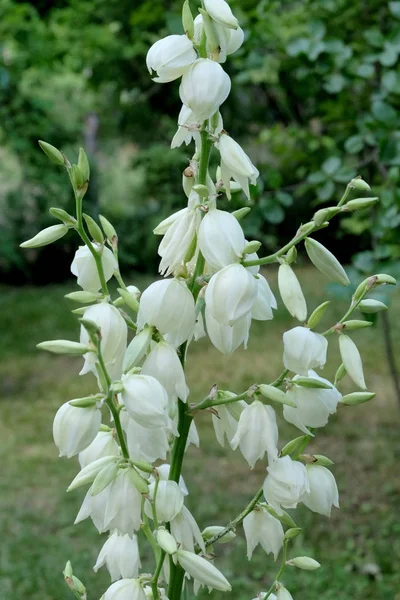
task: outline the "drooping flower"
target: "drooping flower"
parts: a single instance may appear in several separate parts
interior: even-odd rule
[[[302,496],[310,490],[309,482],[306,468],[301,462],[292,460],[289,456],[285,456],[278,459],[269,465],[267,469],[268,473],[263,486],[264,495],[268,503],[276,510],[278,514],[282,514],[282,508],[296,508],[297,504],[301,501]]]
[[[168,396],[166,391],[159,381],[153,377],[148,375],[127,374],[122,376],[122,382],[124,389],[121,393],[120,397],[129,415],[138,423],[144,427],[152,429],[166,426],[167,420]]]
[[[237,431],[239,418],[242,411],[247,407],[247,403],[243,401],[237,401],[239,402],[230,403],[215,407],[215,413],[212,414],[212,420],[217,440],[223,448],[225,445],[225,437],[232,448],[232,441]]]
[[[184,500],[184,496],[178,484],[174,481],[160,480],[156,488],[156,482],[151,483],[149,487],[149,496],[152,501],[157,490],[155,498],[155,506],[157,517],[160,522],[170,522],[181,511]],[[147,502],[145,508],[147,515],[152,518],[152,511]]]
[[[204,0],[204,5],[206,10],[210,16],[215,22],[224,27],[232,29],[237,29],[238,25],[238,21],[233,14],[231,9],[228,3],[224,0]]]
[[[60,452],[59,457],[65,456],[69,458],[83,451],[93,442],[99,431],[101,423],[101,410],[95,406],[87,407],[83,408],[74,406],[67,402],[60,407],[56,414],[53,424],[53,437],[56,445]]]
[[[339,495],[337,485],[334,477],[331,471],[323,466],[312,464],[308,464],[306,467],[310,485],[309,491],[303,495],[301,501],[312,511],[330,517],[332,506],[339,508]]]
[[[115,439],[112,431],[99,431],[90,445],[84,450],[80,452],[78,457],[81,468],[82,468],[102,457],[115,455],[116,457],[119,453],[119,447]]]
[[[199,546],[204,553],[206,550],[202,534],[191,512],[183,505],[180,511],[172,520],[170,524],[171,528],[171,532],[176,540],[184,550],[191,552],[195,552],[195,543]]]
[[[71,271],[73,275],[77,276],[77,283],[83,290],[96,293],[100,290],[101,284],[95,260],[89,248],[85,245],[80,247],[76,252],[71,267]],[[117,262],[111,250],[106,247],[101,248],[94,242],[94,246],[101,256],[101,261],[106,282],[110,280],[118,266]]]
[[[277,309],[277,303],[274,294],[273,294],[267,281],[261,274],[256,277],[257,291],[257,296],[252,308],[251,315],[254,320],[269,320],[273,319],[273,314],[272,309]]]
[[[157,73],[157,77],[154,80],[159,83],[168,83],[182,76],[185,72],[196,59],[197,55],[192,42],[186,35],[170,35],[157,41],[149,50],[146,59],[147,67],[151,76],[153,71]]]
[[[238,221],[231,213],[214,208],[211,208],[202,221],[199,228],[198,237],[199,248],[205,258],[207,263],[212,270],[216,271],[225,267],[233,263],[238,263],[242,256],[245,245],[245,237],[242,229]]]
[[[235,323],[250,313],[256,300],[258,291],[255,278],[242,265],[236,264],[232,264],[225,267],[213,275],[206,289],[205,298],[207,308],[217,322],[223,325],[228,325],[232,327]]]
[[[177,398],[185,402],[188,396],[189,390],[186,384],[185,376],[181,362],[174,347],[163,340],[153,346],[143,365],[141,375],[149,375],[157,379],[163,386],[167,392],[171,401]]]
[[[267,451],[269,462],[276,460],[278,456],[277,444],[278,442],[278,430],[276,422],[276,417],[274,409],[270,406],[265,405],[261,402],[257,400],[246,406],[240,416],[237,432],[231,442],[233,450],[239,447],[244,457],[252,469],[257,460],[262,458]]]
[[[165,426],[154,428],[143,427],[128,415],[126,411],[121,411],[121,421],[125,432],[130,458],[137,461],[145,461],[152,463],[159,459],[165,460],[169,449],[169,431]]]
[[[283,337],[284,347],[284,352],[283,361],[286,368],[300,375],[307,375],[308,371],[317,367],[322,367],[325,365],[328,345],[327,339],[320,334],[312,332],[309,328],[298,326],[284,333]]]
[[[102,566],[106,565],[111,577],[112,582],[122,578],[124,579],[138,577],[139,571],[141,565],[137,537],[134,533],[132,536],[126,534],[121,536],[118,532],[114,532],[107,540],[103,546],[98,556],[96,563],[93,568],[96,573]]]
[[[218,111],[220,106],[226,101],[231,89],[231,82],[229,77],[218,63],[208,59],[200,58],[194,62],[188,70],[184,73],[179,91],[182,103],[193,111],[199,121],[202,122],[211,117]]]
[[[200,224],[201,217],[199,212],[196,208],[190,209],[180,215],[169,228],[165,234],[158,248],[158,253],[161,257],[159,270],[162,275],[166,276],[179,273],[185,263],[185,258],[187,262],[192,257],[188,254],[194,253],[195,248],[190,252],[190,250],[196,238],[196,233]]]
[[[221,325],[214,317],[212,313],[206,306],[205,314],[205,318],[207,333],[213,345],[221,352],[226,355],[233,353],[242,343],[246,349],[247,345],[251,323],[251,314],[249,313],[235,322],[233,326],[225,325]]]
[[[248,198],[250,199],[249,183],[256,185],[259,172],[250,159],[237,142],[227,134],[223,133],[220,137],[217,145],[221,155],[221,174],[228,199],[231,199],[230,186],[230,181],[232,177],[241,187]]]
[[[108,588],[103,597],[102,600],[147,600],[145,593],[139,579],[123,579],[114,583]]]
[[[282,546],[284,538],[284,531],[281,522],[270,514],[263,505],[258,505],[255,510],[248,514],[244,520],[243,525],[247,543],[247,558],[251,560],[253,552],[259,543],[267,554],[272,553],[276,560]]]

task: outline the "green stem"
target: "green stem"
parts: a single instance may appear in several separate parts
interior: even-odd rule
[[[143,522],[141,528],[153,551],[156,562],[158,563],[161,555],[161,550],[156,541],[154,537],[150,527],[148,518],[144,510],[144,503],[145,499],[143,498],[142,504],[142,508]]]
[[[276,587],[276,584],[280,579],[282,575],[286,568],[287,550],[288,540],[285,539],[283,543],[283,549],[281,566],[278,572],[274,582],[269,589],[266,594],[263,600],[267,600],[274,591]]]
[[[289,373],[290,371],[289,369],[285,369],[275,381],[270,384],[271,386],[276,387],[280,387]]]
[[[348,310],[345,314],[338,322],[338,324],[341,324],[348,320],[349,318],[357,308],[361,302],[363,300],[370,290],[368,287],[356,301],[353,300]],[[328,336],[337,331],[336,326],[337,328],[337,324],[336,324],[322,334],[324,336]]]
[[[202,410],[216,406],[237,402],[241,400],[247,400],[253,397],[256,390],[254,392],[247,390],[247,391],[239,395],[230,398],[228,397],[217,398],[215,399],[206,398],[201,401],[197,404],[191,406],[191,411],[195,411]]]
[[[337,206],[340,207],[345,203],[350,192],[352,188],[351,188],[350,184],[348,184],[344,193],[342,197]]]
[[[153,593],[153,600],[158,600],[159,598],[158,587],[158,579],[160,575],[164,561],[166,556],[166,551],[162,550],[159,557],[156,568],[155,572],[151,581],[151,586]]]

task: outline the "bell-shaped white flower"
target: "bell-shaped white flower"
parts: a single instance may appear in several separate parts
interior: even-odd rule
[[[293,598],[289,591],[284,587],[285,586],[280,585],[277,593],[276,600],[293,600]]]
[[[318,376],[314,371],[309,371],[308,376],[321,382],[331,386],[331,389],[307,388],[293,385],[286,395],[297,407],[292,407],[285,405],[283,408],[283,415],[286,420],[294,425],[307,434],[312,435],[308,427],[316,428],[323,427],[327,424],[330,415],[336,413],[338,403],[342,397],[339,391],[327,380]],[[294,382],[300,376],[296,376],[293,379]]]
[[[273,294],[267,281],[261,274],[256,277],[257,291],[257,296],[251,311],[252,319],[264,321],[273,319],[273,314],[272,309],[277,309],[277,303],[274,294]]]
[[[281,297],[285,306],[291,315],[300,321],[304,322],[307,317],[307,308],[306,301],[299,282],[295,273],[289,264],[281,264],[278,273],[278,284]]]
[[[227,29],[220,26],[216,26],[216,31],[219,42],[220,52],[218,56],[218,62],[221,63],[225,62],[227,57],[228,56],[236,52],[242,45],[244,41],[244,32],[239,26],[236,30],[231,29]]]
[[[141,375],[149,375],[156,378],[163,386],[167,392],[170,399],[180,398],[184,403],[188,397],[189,389],[186,384],[185,376],[181,362],[174,347],[163,340],[154,345],[147,357],[143,365]]]
[[[145,593],[139,579],[123,579],[112,584],[107,590],[101,600],[147,600]]]
[[[259,505],[250,513],[246,516],[243,522],[243,526],[247,543],[247,557],[251,561],[253,551],[259,543],[267,554],[272,553],[275,561],[282,547],[284,538],[284,531],[281,522],[270,514],[263,506]]]
[[[141,516],[142,496],[135,486],[129,472],[129,468],[118,470],[115,480],[98,494],[92,496],[93,486],[88,491],[75,521],[76,524],[90,516],[99,533],[109,530],[116,530],[122,534],[127,534],[132,536],[134,532],[140,529],[141,523]]]
[[[180,545],[181,548],[190,552],[195,552],[195,544],[199,544],[198,545],[204,553],[206,550],[202,534],[191,512],[183,505],[181,511],[172,519],[170,524],[171,528],[171,532],[176,540]]]
[[[245,237],[242,229],[236,218],[229,212],[221,210],[212,207],[201,222],[198,233],[198,241],[199,247],[207,263],[211,270],[217,271],[233,263],[238,263],[242,256],[245,245]]]
[[[160,465],[156,468],[159,479],[163,481],[168,481],[169,479],[170,468],[170,464],[167,463]],[[179,479],[178,485],[184,496],[188,496],[189,492],[182,475],[181,475]],[[149,479],[152,481],[156,481],[152,474]]]
[[[227,98],[231,89],[231,82],[229,77],[218,63],[208,59],[200,58],[194,62],[188,70],[184,73],[179,91],[182,103],[192,110],[200,122],[207,120],[216,113]]]
[[[146,58],[146,62],[150,75],[154,71],[158,76],[153,80],[159,83],[166,83],[177,79],[183,75],[184,73],[196,59],[197,55],[192,43],[186,35],[170,35],[156,42],[149,50]]]
[[[161,221],[153,231],[154,235],[165,235],[165,234],[177,219],[178,219],[187,212],[188,208],[187,207],[175,212],[170,215],[165,219]]]
[[[200,124],[196,116],[191,109],[184,105],[183,105],[178,117],[178,129],[172,140],[171,145],[172,149],[180,147],[184,143],[188,146],[192,140],[195,140],[196,146],[200,146]]]
[[[230,184],[231,178],[235,180],[241,187],[248,198],[250,199],[249,181],[252,185],[256,185],[259,172],[250,159],[237,142],[227,134],[223,133],[220,137],[217,145],[221,156],[221,174],[228,199],[231,199]]]
[[[337,485],[334,476],[330,470],[320,465],[308,464],[306,467],[310,485],[309,492],[304,494],[301,500],[312,511],[330,517],[332,506],[339,508],[339,495]]]
[[[80,465],[82,469],[91,463],[106,456],[117,456],[120,450],[112,431],[99,431],[90,445],[84,450],[80,452],[78,457]]]
[[[156,485],[156,482],[151,483],[149,487],[149,495],[151,500],[153,500],[155,492],[157,490],[155,501],[155,508],[158,520],[161,522],[170,522],[181,511],[184,500],[184,496],[182,491],[176,482],[170,481],[160,480],[156,489]],[[152,518],[152,512],[148,502],[145,505],[146,514]]]
[[[181,549],[179,549],[176,557],[179,563],[185,571],[199,583],[208,587],[211,588],[223,591],[230,591],[231,587],[229,583],[223,575],[217,568],[204,558],[194,553]]]
[[[267,451],[269,462],[276,460],[278,456],[277,444],[278,442],[278,430],[275,412],[271,406],[265,405],[261,402],[257,400],[246,406],[240,416],[237,432],[231,442],[232,448],[235,449],[239,447],[244,457],[252,469],[257,460],[262,458]]]
[[[101,334],[101,341],[100,346],[104,362],[111,379],[114,380],[121,378],[124,354],[127,346],[127,326],[125,321],[116,307],[106,302],[102,302],[89,307],[85,312],[83,317],[87,320],[92,321],[99,327]],[[84,355],[85,363],[79,375],[83,375],[89,372],[96,374],[96,365],[97,358],[95,353],[90,352]],[[81,325],[80,340],[81,343],[87,345],[89,342],[89,336],[85,328]]]
[[[242,411],[248,406],[246,402],[240,400],[239,402],[229,403],[225,405],[221,405],[214,408],[215,412],[212,415],[212,420],[217,440],[223,448],[225,445],[225,437],[232,448],[232,441],[237,431],[239,418]]]
[[[114,532],[108,539],[103,546],[98,556],[96,563],[93,568],[96,573],[102,566],[106,565],[111,577],[112,582],[122,578],[133,578],[138,576],[141,565],[137,537],[134,533],[132,537],[126,534],[121,536],[118,532]]]
[[[278,514],[282,514],[282,508],[295,508],[305,493],[309,492],[310,488],[307,471],[304,465],[298,461],[294,461],[289,456],[285,456],[278,459],[267,467],[268,474],[264,482],[263,489],[264,495],[268,503],[276,510]]]
[[[185,213],[181,214],[168,229],[161,242],[158,249],[158,253],[161,257],[159,270],[162,275],[166,276],[177,273],[184,266],[186,257],[195,239],[196,233],[201,221],[201,217],[199,211],[195,209],[192,210],[188,209]]]
[[[80,247],[76,252],[71,267],[71,271],[73,275],[77,276],[77,283],[83,290],[95,293],[100,290],[101,284],[94,257],[86,245]],[[117,262],[112,252],[109,248],[105,247],[101,249],[94,243],[95,249],[101,253],[101,260],[106,281],[110,280],[118,266]]]
[[[237,29],[238,25],[238,21],[233,14],[231,9],[228,3],[224,0],[204,0],[204,6],[206,10],[210,16],[215,22],[224,27],[232,29]]]
[[[153,428],[144,427],[138,423],[128,415],[126,411],[121,411],[121,421],[125,432],[130,458],[137,461],[144,461],[152,463],[159,459],[165,460],[169,449],[169,443],[168,430],[165,426],[161,427]]]
[[[178,279],[168,279],[153,283],[142,294],[138,316],[137,324],[139,332],[147,324],[156,327],[162,335],[165,335],[168,342],[177,347],[183,343],[192,335],[196,320],[196,315],[194,299],[185,282]]]
[[[242,265],[236,264],[231,264],[217,272],[211,279],[206,289],[205,298],[207,308],[221,325],[226,325],[233,326],[236,322],[250,313],[257,298],[257,286],[255,278]]]
[[[56,445],[60,452],[59,457],[65,456],[69,458],[86,449],[92,443],[99,431],[101,423],[101,411],[95,406],[84,408],[74,406],[67,402],[60,407],[56,414],[53,424],[53,437]]]
[[[246,349],[249,337],[249,333],[251,324],[251,314],[249,313],[240,319],[236,321],[232,327],[228,325],[221,325],[214,317],[210,309],[209,310],[206,305],[205,317],[207,333],[213,345],[221,352],[226,355],[233,353],[242,343]]]
[[[159,381],[152,376],[144,375],[127,374],[122,376],[122,382],[124,389],[121,393],[120,397],[129,415],[138,423],[144,427],[150,428],[158,428],[166,425],[166,421],[168,404],[168,396],[166,391]]]
[[[328,345],[327,339],[320,334],[312,332],[309,328],[298,326],[284,333],[283,337],[284,349],[283,361],[286,368],[300,375],[307,375],[308,371],[317,367],[322,367],[325,365]]]

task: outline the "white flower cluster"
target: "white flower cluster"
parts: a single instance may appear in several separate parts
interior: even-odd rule
[[[340,403],[356,404],[370,400],[375,395],[367,392],[360,353],[345,331],[365,327],[365,321],[347,320],[357,307],[366,312],[381,311],[384,304],[364,298],[375,285],[395,283],[392,277],[380,273],[359,285],[345,318],[322,335],[313,331],[326,310],[326,303],[317,308],[307,320],[307,304],[293,267],[297,243],[303,239],[312,264],[332,279],[348,285],[347,274],[333,255],[309,235],[329,218],[329,208],[317,212],[312,222],[300,227],[287,253],[279,251],[269,260],[258,259],[259,242],[247,241],[239,221],[246,209],[232,213],[218,207],[219,194],[241,190],[250,198],[249,184],[255,184],[259,173],[241,147],[225,132],[219,110],[230,91],[231,83],[221,64],[243,44],[244,35],[226,0],[203,0],[199,15],[194,20],[187,0],[183,10],[184,35],[172,35],[156,42],[149,50],[146,64],[158,83],[168,83],[181,77],[180,96],[183,104],[172,146],[195,143],[195,152],[182,180],[188,205],[160,223],[153,233],[164,236],[159,246],[161,278],[141,293],[135,286],[125,286],[118,266],[118,238],[112,224],[100,216],[101,226],[84,214],[89,235],[82,219],[82,201],[90,175],[86,155],[81,150],[77,165],[71,165],[61,152],[43,141],[40,145],[52,161],[68,170],[78,206],[76,219],[61,209],[53,209],[64,225],[50,227],[22,245],[29,248],[49,244],[75,228],[86,245],[77,250],[71,269],[82,289],[67,296],[86,306],[78,309],[81,323],[80,342],[57,340],[38,344],[44,350],[83,356],[82,374],[93,373],[99,389],[94,395],[65,402],[54,418],[53,435],[61,456],[78,456],[81,469],[69,487],[70,491],[87,484],[89,488],[75,522],[90,518],[98,531],[110,533],[93,568],[107,567],[112,583],[102,600],[180,600],[179,572],[192,579],[195,592],[202,586],[228,592],[232,586],[212,562],[214,544],[232,541],[236,527],[243,523],[249,560],[258,544],[276,559],[283,545],[285,562],[288,542],[301,532],[287,511],[302,503],[316,513],[329,516],[333,506],[339,507],[338,490],[326,456],[303,454],[316,429],[324,427]],[[189,345],[206,334],[217,350],[227,355],[248,342],[251,322],[271,320],[278,304],[265,277],[260,272],[260,263],[279,261],[278,286],[283,305],[302,324],[283,333],[283,374],[272,384],[256,384],[241,396],[213,387],[208,397],[197,404],[190,404],[184,368]],[[197,413],[210,407],[217,441],[239,450],[251,468],[266,455],[268,463],[264,484],[245,510],[227,527],[214,526],[201,530],[185,503],[189,492],[181,476],[183,457],[189,444],[200,445],[194,418]],[[316,372],[327,363],[328,335],[338,333],[342,361],[333,384]],[[155,553],[156,565],[153,575],[142,573],[137,534],[142,529]],[[278,414],[271,404],[283,406],[283,417],[303,434],[279,449]],[[278,581],[258,599],[291,600],[291,593]],[[311,571],[320,565],[309,557],[298,557],[283,563],[278,579],[288,564]],[[87,594],[67,563],[65,578],[77,597],[84,600]],[[361,391],[342,396],[337,387],[346,373]],[[214,182],[207,170],[212,149],[218,150],[221,162]],[[119,296],[113,303],[106,284],[114,275],[119,284]],[[339,211],[350,189],[367,189],[361,179],[353,179],[333,215]],[[368,199],[352,201],[362,209]],[[136,332],[128,345],[128,329]],[[160,584],[169,584],[168,593]]]

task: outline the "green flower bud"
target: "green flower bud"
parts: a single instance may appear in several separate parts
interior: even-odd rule
[[[338,384],[343,378],[344,378],[347,373],[345,368],[343,364],[341,364],[338,369],[335,376],[335,380],[334,384],[336,388]]]
[[[306,238],[305,245],[308,256],[316,268],[330,279],[346,286],[350,284],[350,281],[345,271],[342,266],[333,254],[321,244],[312,238]]]
[[[270,400],[277,402],[281,404],[290,406],[296,408],[295,403],[289,399],[285,393],[281,390],[273,386],[265,384],[261,384],[258,388],[262,395]]]
[[[358,307],[361,312],[365,314],[373,314],[381,311],[388,310],[388,307],[382,302],[377,300],[371,299],[368,299],[361,301]]]
[[[104,237],[103,233],[98,225],[91,216],[87,215],[88,214],[83,214],[83,216],[85,220],[90,234],[93,240],[100,244],[104,244]]]
[[[139,303],[136,297],[133,295],[127,290],[120,288],[118,288],[118,292],[127,306],[133,310],[133,311],[138,312],[139,310]]]
[[[302,531],[302,529],[300,528],[289,528],[285,533],[284,538],[287,540],[293,539],[299,535]]]
[[[243,252],[243,254],[251,254],[255,253],[259,250],[261,246],[261,242],[257,241],[249,241],[245,246]]]
[[[148,494],[149,492],[149,487],[147,482],[134,468],[130,468],[132,469],[129,469],[129,475],[133,483],[138,491],[142,494]]]
[[[220,533],[226,529],[222,526],[208,526],[202,532],[202,536],[206,543],[207,542]],[[227,531],[222,537],[218,539],[218,543],[225,544],[223,543],[228,543],[234,539],[235,539],[236,535],[235,531]]]
[[[243,219],[251,210],[251,208],[249,207],[243,207],[231,213],[238,221],[239,221]]]
[[[361,177],[362,176],[358,176],[350,181],[349,186],[350,187],[357,190],[362,191],[370,191],[371,189],[368,183],[364,181]]]
[[[182,20],[183,28],[187,36],[191,39],[193,38],[195,29],[194,26],[194,21],[189,2],[188,0],[185,0],[182,11]]]
[[[318,210],[314,215],[313,218],[315,225],[319,227],[323,225],[325,223],[324,222],[328,221],[334,216],[341,212],[341,207],[329,207]]]
[[[207,186],[202,184],[195,184],[192,189],[200,196],[204,198],[208,198],[210,194],[209,190]]]
[[[76,291],[78,292],[73,292],[65,295],[65,297],[73,301],[84,304],[91,304],[95,302],[102,297],[100,296],[102,295],[91,292],[81,291]]]
[[[142,461],[131,461],[132,464],[140,470],[147,473],[151,474],[153,473],[154,469],[152,465],[146,462]]]
[[[293,246],[288,252],[286,256],[286,263],[290,265],[291,264],[295,262],[297,258],[297,250],[296,246]]]
[[[376,285],[386,285],[384,284],[392,285],[396,285],[397,283],[396,279],[393,277],[387,274],[378,274],[374,276],[376,279]]]
[[[294,459],[298,457],[304,450],[308,444],[312,436],[304,435],[296,438],[287,443],[281,451],[280,455],[283,456],[289,455]]]
[[[286,564],[292,566],[294,566],[303,570],[314,570],[318,569],[321,565],[318,562],[311,558],[307,557],[297,557],[295,558],[287,561]]]
[[[363,320],[350,320],[342,323],[343,327],[347,330],[355,330],[364,328],[372,326],[373,324],[372,322]]]
[[[311,329],[313,329],[317,326],[324,316],[329,305],[330,305],[330,301],[326,301],[317,307],[310,316],[307,323],[307,327]]]
[[[343,396],[340,402],[343,404],[353,406],[351,405],[356,405],[368,402],[369,401],[374,398],[376,394],[371,392],[354,392],[347,395]]]
[[[56,218],[62,221],[64,224],[70,228],[75,228],[77,224],[77,220],[71,215],[70,215],[64,210],[60,208],[53,207],[49,209],[50,214]]]
[[[102,400],[105,397],[101,394],[96,394],[98,395],[94,395],[69,401],[69,405],[80,408],[87,408],[91,407],[96,406],[98,402]]]
[[[68,226],[60,224],[58,225],[54,225],[44,229],[32,238],[20,244],[20,248],[35,248],[45,246],[50,244],[62,238],[68,231]]]
[[[83,175],[84,181],[89,181],[90,177],[90,168],[87,156],[83,148],[79,149],[78,163],[78,167]]]
[[[84,185],[86,181],[84,176],[78,165],[74,164],[75,165],[72,165],[70,173],[71,173],[71,179],[75,190],[77,190],[81,189]]]
[[[289,527],[293,528],[297,528],[296,524],[292,518],[287,512],[283,511],[282,510],[282,514],[278,514],[272,507],[266,504],[262,503],[261,506],[267,510],[269,514],[271,514],[274,518],[278,519],[281,523]]]
[[[112,483],[115,479],[118,471],[118,467],[117,463],[112,463],[103,467],[96,476],[93,482],[91,494],[93,496],[97,495]]]
[[[157,532],[156,536],[158,545],[163,549],[166,553],[171,555],[176,553],[178,549],[177,543],[175,539],[164,527],[160,527]]]
[[[63,154],[55,147],[48,143],[41,140],[39,140],[39,144],[41,148],[46,155],[51,161],[59,166],[65,166],[65,162]]]
[[[348,201],[345,206],[342,207],[342,210],[346,212],[349,211],[355,211],[364,209],[370,207],[374,205],[379,201],[379,197],[373,197],[369,198],[359,198]]]
[[[328,385],[323,381],[310,377],[301,376],[297,376],[295,379],[291,380],[291,383],[301,387],[304,387],[314,389],[332,389],[332,385]]]
[[[37,344],[37,348],[43,350],[56,354],[82,355],[92,350],[85,345],[75,342],[67,340],[53,340],[51,341],[47,341]]]
[[[113,226],[104,216],[100,215],[99,216],[100,222],[109,242],[111,244],[114,240],[118,240],[117,232]]]

